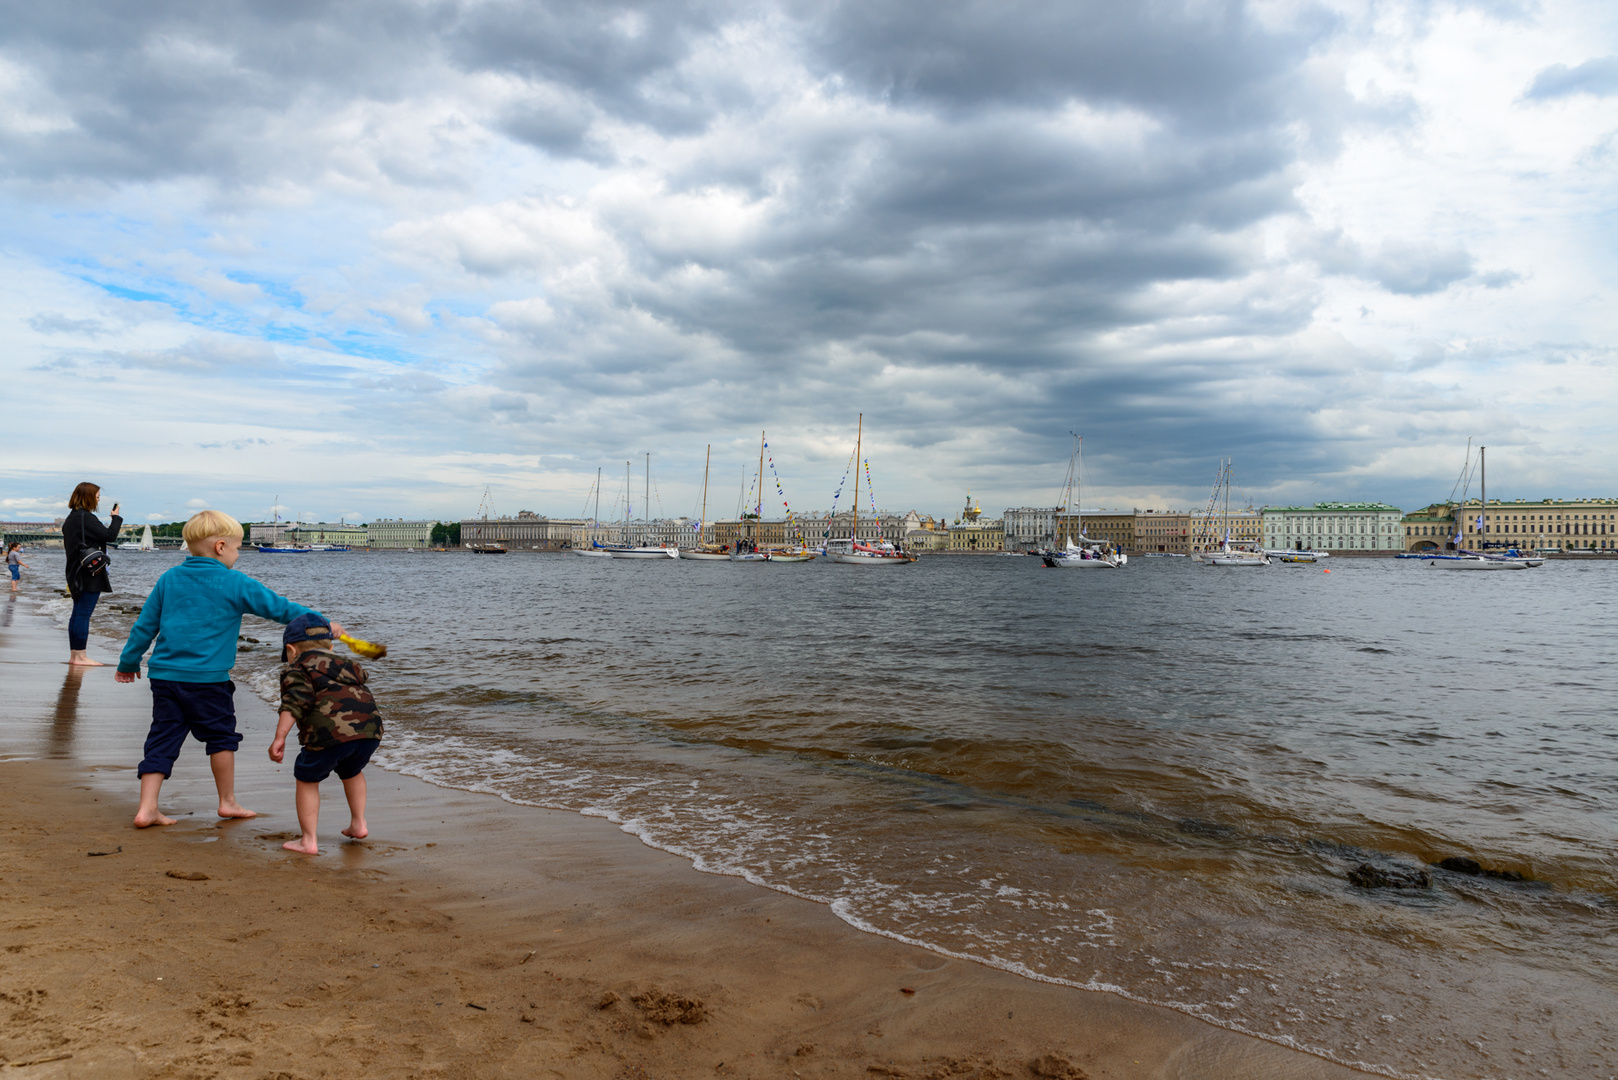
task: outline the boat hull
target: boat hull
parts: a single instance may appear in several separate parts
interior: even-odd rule
[[[745,553],[732,553],[726,557],[729,561],[739,563],[761,563],[770,561],[770,556],[761,552],[747,552]]]
[[[581,557],[604,558],[610,558],[611,554],[609,550],[601,549],[579,548],[574,548],[572,553]]]
[[[615,559],[668,559],[678,557],[678,550],[674,548],[658,548],[646,548],[614,549],[609,552],[610,556]]]
[[[899,554],[889,555],[882,554],[833,552],[829,556],[831,561],[842,564],[864,566],[904,565],[915,561],[913,557]]]
[[[1269,565],[1269,559],[1265,557],[1237,557],[1217,555],[1204,560],[1210,565],[1225,567],[1259,567]]]
[[[705,552],[681,549],[678,554],[679,558],[688,560],[701,561],[730,561],[729,553],[719,552]]]
[[[1492,559],[1476,558],[1478,559],[1436,559],[1429,561],[1428,566],[1451,570],[1520,570],[1530,568],[1528,563],[1520,560]]]
[[[1104,558],[1081,559],[1080,557],[1060,554],[1048,554],[1042,557],[1045,566],[1053,568],[1114,569],[1121,569],[1124,564]]]

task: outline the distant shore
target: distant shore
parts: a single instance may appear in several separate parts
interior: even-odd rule
[[[260,819],[220,824],[212,815],[206,761],[191,743],[164,794],[178,826],[136,832],[129,824],[150,697],[143,686],[114,686],[111,667],[74,672],[61,663],[59,634],[26,592],[0,610],[0,661],[7,673],[0,752],[0,801],[10,824],[0,855],[0,892],[9,916],[0,941],[14,1020],[0,1031],[0,1058],[22,1078],[131,1078],[180,1072],[247,1078],[269,1075],[638,1076],[1226,1077],[1321,1078],[1360,1075],[1336,1064],[1120,997],[1051,986],[851,929],[824,907],[729,878],[696,873],[684,860],[646,847],[605,822],[440,788],[378,769],[372,777],[371,842],[336,845],[340,797],[329,791],[321,857],[287,855],[278,842],[293,827],[290,770],[265,758],[273,714],[243,688],[236,694],[244,735],[237,790]],[[109,642],[92,640],[91,654],[110,661]]]

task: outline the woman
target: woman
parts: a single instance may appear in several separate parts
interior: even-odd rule
[[[116,540],[122,525],[118,504],[114,504],[109,525],[103,525],[94,513],[99,503],[99,485],[83,481],[75,488],[69,501],[70,511],[62,526],[66,556],[66,582],[73,601],[72,614],[69,621],[70,665],[105,666],[87,656],[87,644],[90,618],[101,593],[112,591],[106,568],[93,575],[82,573],[81,564],[88,553],[96,549],[105,554],[106,545]]]
[[[11,592],[19,591],[20,573],[21,568],[32,568],[22,561],[19,554],[20,542],[12,542],[6,550],[6,562],[11,578]]]

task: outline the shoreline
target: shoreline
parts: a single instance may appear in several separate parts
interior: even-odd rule
[[[0,992],[24,1002],[0,1049],[18,1077],[159,1076],[175,1070],[258,1080],[268,1067],[302,1075],[344,1066],[375,1074],[469,1076],[807,1075],[1324,1078],[1364,1075],[1324,1059],[1122,996],[1054,985],[857,930],[821,905],[731,877],[705,873],[601,820],[432,785],[401,773],[371,770],[371,841],[336,845],[345,810],[336,784],[325,785],[320,857],[282,852],[280,836],[293,828],[290,765],[272,766],[263,752],[274,722],[270,708],[246,691],[236,695],[244,741],[238,756],[238,796],[262,817],[218,824],[202,747],[188,743],[163,800],[180,825],[137,832],[129,824],[136,796],[132,770],[150,713],[145,687],[113,685],[111,667],[74,673],[60,662],[60,636],[28,591],[0,623],[0,669],[8,673],[0,767],[10,825],[0,867],[0,892],[9,914],[0,947]],[[291,908],[321,913],[312,923],[291,916]],[[207,874],[204,882],[171,877],[169,871]]]

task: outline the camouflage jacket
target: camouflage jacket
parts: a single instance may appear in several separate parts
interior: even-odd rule
[[[281,711],[291,713],[296,721],[300,743],[305,749],[320,750],[345,742],[363,739],[380,739],[383,731],[382,719],[372,695],[365,685],[366,675],[358,663],[329,651],[316,649],[300,653],[292,663],[286,665],[281,676]]]

